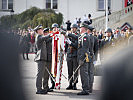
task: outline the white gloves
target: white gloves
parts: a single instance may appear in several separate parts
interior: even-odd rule
[[[69,38],[67,38],[66,41],[70,46],[71,42]]]

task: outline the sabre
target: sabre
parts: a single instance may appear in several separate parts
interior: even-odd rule
[[[70,82],[74,76],[75,74],[84,63],[80,65],[79,65],[76,70],[75,70],[73,74],[68,81]],[[85,61],[87,59],[85,58],[83,61]]]
[[[74,84],[75,84],[78,78],[79,75],[79,73],[73,83]]]
[[[49,71],[47,67],[45,67],[45,68],[50,76],[55,83],[55,80]]]
[[[63,73],[62,75],[66,80],[67,78]]]
[[[82,65],[79,65],[76,70],[75,70],[73,74],[68,81],[70,82],[74,76],[75,74],[81,66]]]

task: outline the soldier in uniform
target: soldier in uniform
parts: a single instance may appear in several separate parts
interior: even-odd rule
[[[59,31],[58,27],[59,27],[57,23],[53,23],[52,25],[52,29],[54,30],[51,31],[55,32]],[[50,89],[54,89],[55,87],[55,83],[51,78],[51,82],[52,86],[51,85]],[[53,78],[55,78],[54,76]]]
[[[89,41],[87,32],[88,26],[87,24],[83,23],[82,23],[80,27],[80,35],[78,39],[78,61],[80,66],[81,64],[80,70],[80,74],[81,78],[82,88],[83,90],[76,95],[89,95],[89,75],[88,71],[89,59],[90,58],[89,55],[89,45],[90,41]]]
[[[66,49],[65,47],[66,50],[64,51],[67,51],[67,59],[68,73],[68,79],[70,79],[73,74],[73,73],[76,69],[78,67],[77,56],[78,41],[78,39],[75,39],[71,37],[70,37],[66,39],[66,47],[65,45]],[[78,81],[78,72],[76,72],[76,73],[72,79],[70,80],[69,85],[66,89],[69,90],[70,89],[77,90],[76,84]],[[71,27],[71,33],[69,34],[73,34],[78,36],[77,30],[78,26],[77,24],[72,24]],[[74,83],[74,84],[71,83],[75,82]]]
[[[54,90],[50,90],[48,86],[48,82],[49,76],[48,69],[50,72],[51,67],[52,55],[52,38],[50,37],[51,36],[43,33],[42,25],[39,25],[33,30],[36,31],[38,35],[37,38],[37,44],[36,42],[37,48],[37,55],[35,59],[35,61],[36,61],[38,65],[38,69],[36,81],[36,86],[37,90],[36,94],[47,94],[47,92],[50,92]],[[43,88],[42,90],[42,86],[43,84]],[[42,81],[43,79],[43,83]]]
[[[105,59],[106,56],[106,59],[110,57],[112,54],[112,49],[115,45],[115,41],[113,37],[112,36],[112,29],[110,28],[108,28],[106,32],[106,38],[101,41],[101,51]]]
[[[88,34],[87,33],[88,25],[84,23],[82,23],[80,27],[80,35],[78,36],[74,35],[76,34],[71,34],[67,32],[65,35],[66,36],[71,37],[75,39],[78,39],[78,44],[77,57],[78,63],[80,66],[80,72],[82,87],[83,90],[80,92],[76,94],[79,95],[89,95],[89,79],[88,68],[90,56],[89,52],[89,48],[90,44],[88,43],[90,43]]]
[[[92,93],[94,78],[94,64],[97,59],[98,49],[98,41],[97,37],[93,36],[92,33],[92,32],[94,28],[93,28],[90,26],[88,26],[88,28],[87,32],[89,36],[90,44],[90,48],[89,48],[91,59],[89,63],[88,69],[89,75],[89,92]]]

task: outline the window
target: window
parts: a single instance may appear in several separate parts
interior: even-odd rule
[[[98,0],[98,10],[104,10],[104,0]]]
[[[2,0],[2,9],[4,10],[13,9],[13,0]]]
[[[46,0],[46,9],[49,8],[51,8],[51,0]]]
[[[8,9],[13,9],[13,0],[8,0]]]
[[[53,0],[53,9],[57,9],[57,0]]]
[[[58,2],[57,0],[52,0],[52,3],[54,4],[51,5],[51,0],[46,0],[46,9],[50,8],[52,7],[50,6],[54,6],[52,8],[55,9],[59,8],[57,7],[58,5],[57,6]]]
[[[108,6],[111,10],[111,0],[108,0]]]
[[[7,9],[7,0],[2,0],[2,9]]]
[[[98,10],[105,10],[106,2],[106,0],[98,0]],[[111,7],[111,0],[108,0],[108,5],[110,9]]]

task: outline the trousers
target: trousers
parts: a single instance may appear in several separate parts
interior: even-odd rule
[[[47,91],[49,89],[48,82],[49,78],[49,74],[46,69],[46,66],[50,72],[51,68],[51,62],[43,61],[37,61],[38,65],[37,75],[36,80],[36,87],[38,91],[41,90],[42,90],[42,85],[43,87],[43,89]]]

